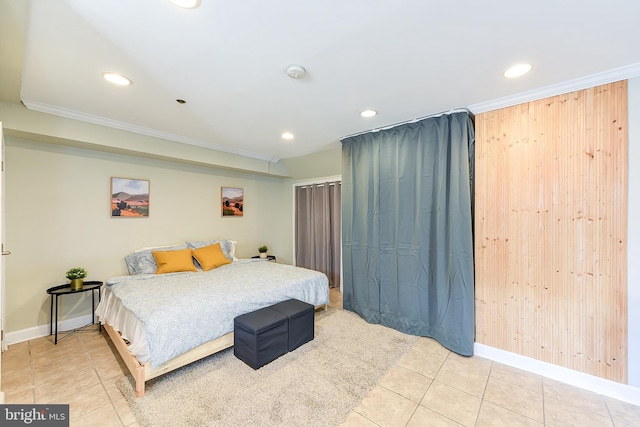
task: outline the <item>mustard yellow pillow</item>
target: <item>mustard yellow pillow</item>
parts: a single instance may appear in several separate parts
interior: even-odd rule
[[[195,272],[197,271],[192,258],[192,249],[181,249],[183,250],[161,251],[153,251],[152,254],[155,259],[158,266],[155,274],[161,274],[175,272],[191,271]]]
[[[224,256],[220,243],[216,243],[216,244],[193,250],[193,256],[198,262],[204,271],[208,271],[221,266],[233,262]]]

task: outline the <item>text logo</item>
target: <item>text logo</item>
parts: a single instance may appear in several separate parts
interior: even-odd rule
[[[60,404],[50,405],[9,404],[0,405],[0,426],[26,426],[49,427],[69,427],[69,405]]]

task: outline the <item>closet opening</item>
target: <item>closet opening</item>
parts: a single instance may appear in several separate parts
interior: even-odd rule
[[[328,276],[332,300],[339,296],[335,293],[339,291],[341,300],[342,267],[341,258],[341,178],[326,178],[309,182],[294,184],[294,263],[298,266],[322,272]]]

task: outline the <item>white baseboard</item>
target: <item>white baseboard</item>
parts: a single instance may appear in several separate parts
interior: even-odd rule
[[[581,388],[606,396],[636,405],[640,405],[640,388],[623,384],[548,363],[531,358],[484,345],[479,343],[474,343],[474,354],[500,363],[514,367]]]
[[[29,328],[13,332],[8,332],[5,337],[7,345],[11,345],[29,340],[38,338],[49,335],[50,329],[50,325],[41,325]],[[64,331],[68,331],[82,327],[92,322],[92,314],[86,315],[64,320],[58,322],[58,341],[64,335]]]

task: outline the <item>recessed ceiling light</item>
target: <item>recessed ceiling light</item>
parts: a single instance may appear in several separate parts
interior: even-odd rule
[[[291,140],[295,137],[294,136],[292,133],[288,132],[284,132],[281,136],[283,139],[287,140]]]
[[[200,3],[200,0],[169,0],[169,2],[179,7],[189,9],[193,9],[199,7]]]
[[[123,86],[127,86],[132,84],[132,81],[128,78],[117,73],[109,72],[103,72],[102,75],[104,79],[113,84]]]
[[[369,109],[359,112],[362,117],[368,118],[376,116],[378,113],[377,111]]]
[[[504,76],[508,78],[513,78],[521,76],[529,72],[532,68],[533,67],[529,64],[524,63],[520,64],[517,64],[511,67],[504,72]]]

